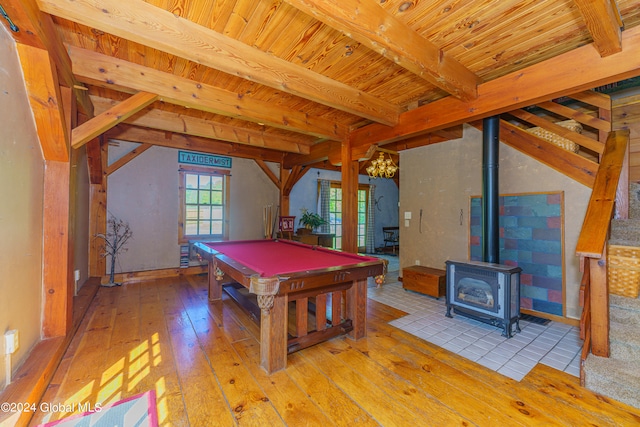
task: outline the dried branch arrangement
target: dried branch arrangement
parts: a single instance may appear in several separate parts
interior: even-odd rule
[[[100,239],[104,242],[100,249],[102,258],[109,256],[111,259],[110,272],[110,279],[108,283],[101,285],[108,287],[119,286],[123,283],[116,283],[114,280],[115,264],[117,255],[126,252],[127,248],[123,247],[130,238],[131,238],[133,234],[128,223],[114,217],[111,215],[107,222],[107,234],[100,233],[95,235],[95,237]]]

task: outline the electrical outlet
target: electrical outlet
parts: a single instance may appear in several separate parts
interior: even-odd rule
[[[77,296],[80,277],[80,270],[74,270],[74,296]]]
[[[415,265],[420,265],[420,260],[416,259],[415,261]]]
[[[18,349],[19,345],[19,337],[18,330],[8,330],[4,335],[5,337],[5,354],[12,354]]]

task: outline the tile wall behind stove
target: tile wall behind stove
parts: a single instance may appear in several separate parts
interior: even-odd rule
[[[500,264],[522,267],[521,282],[521,308],[555,315],[563,317],[563,273],[562,269],[563,251],[563,192],[554,192],[550,193],[533,193],[499,196],[500,214],[499,222],[500,228]],[[481,197],[472,197],[470,205],[470,260],[482,261],[482,218]]]

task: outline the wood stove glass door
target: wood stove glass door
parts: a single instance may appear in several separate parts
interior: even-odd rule
[[[490,283],[484,280],[481,280],[470,277],[464,277],[456,284],[455,297],[455,302],[462,306],[468,306],[477,308],[498,314],[499,308],[497,294],[498,288],[497,283]]]

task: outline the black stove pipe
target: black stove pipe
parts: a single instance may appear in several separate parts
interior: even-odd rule
[[[483,157],[482,212],[482,243],[483,241],[482,253],[483,261],[486,262],[499,264],[499,179],[498,175],[499,161],[499,116],[494,116],[483,119]]]

